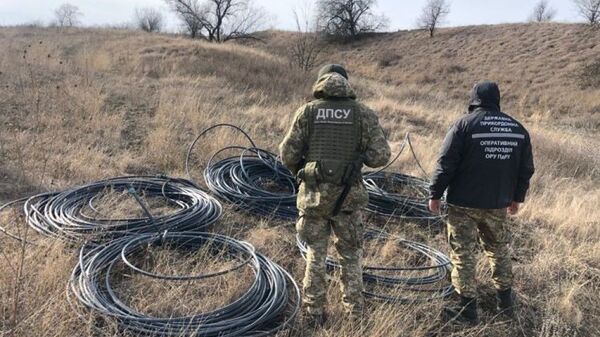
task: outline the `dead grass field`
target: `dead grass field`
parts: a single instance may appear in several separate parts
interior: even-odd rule
[[[488,267],[483,258],[478,265],[484,323],[471,329],[440,326],[438,316],[443,302],[396,306],[374,303],[369,306],[366,324],[360,328],[341,318],[337,282],[331,282],[329,310],[333,318],[314,336],[499,336],[579,337],[600,335],[600,142],[600,88],[580,88],[577,75],[582,67],[600,57],[600,34],[578,25],[538,24],[466,27],[443,29],[432,41],[421,31],[377,35],[350,45],[326,47],[321,62],[335,61],[347,64],[353,82],[363,100],[377,111],[394,150],[398,150],[406,132],[411,132],[416,152],[427,171],[431,171],[446,128],[464,111],[468,90],[477,79],[497,79],[504,92],[503,110],[521,119],[531,132],[537,169],[527,203],[519,217],[512,222],[516,283],[519,301],[518,319],[510,323],[497,321],[490,309],[494,303]],[[187,146],[201,130],[216,123],[234,123],[246,129],[262,147],[275,151],[297,107],[310,97],[310,86],[315,74],[299,72],[289,66],[285,56],[286,32],[265,32],[265,43],[214,45],[173,36],[144,34],[117,30],[72,30],[59,33],[53,29],[1,28],[0,41],[0,201],[123,174],[166,174],[182,177]],[[0,234],[0,336],[12,337],[47,336],[96,336],[92,317],[83,322],[67,304],[65,286],[76,260],[75,248],[42,238],[38,247],[23,246]],[[194,284],[194,288],[145,283],[136,277],[127,280],[125,293],[135,306],[155,313],[188,312],[228,301],[246,281],[242,273],[225,277],[216,289],[214,284]],[[295,247],[293,224],[258,220],[234,214],[226,207],[227,216],[213,230],[246,239],[301,280],[303,262]],[[393,231],[408,238],[423,241],[446,251],[443,231],[393,221]],[[200,163],[207,155],[237,139],[224,131],[199,145],[195,155]],[[408,156],[403,156],[392,168],[416,176],[419,171]],[[24,221],[16,211],[0,214],[0,222],[24,228]],[[381,252],[366,254],[375,261],[393,260],[397,247],[383,247]],[[281,336],[309,336],[313,333],[296,326]],[[155,257],[171,270],[187,269],[163,256]],[[122,336],[115,327],[107,326],[107,336]],[[200,167],[193,174],[197,180],[201,177]]]

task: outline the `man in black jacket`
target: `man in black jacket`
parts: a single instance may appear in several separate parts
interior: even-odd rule
[[[512,275],[511,256],[508,248],[509,236],[506,226],[506,214],[515,215],[524,201],[534,169],[532,150],[529,134],[520,123],[500,110],[500,91],[497,84],[492,82],[480,82],[473,89],[468,114],[460,118],[449,131],[444,141],[430,188],[430,211],[440,213],[440,200],[447,188],[448,216],[448,235],[453,265],[452,282],[461,298],[461,305],[455,310],[447,310],[457,319],[470,323],[478,323],[475,281],[475,254],[480,240],[491,265],[493,282],[497,291],[498,309],[509,316],[513,315]]]

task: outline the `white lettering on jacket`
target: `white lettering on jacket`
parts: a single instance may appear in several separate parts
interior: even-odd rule
[[[327,109],[321,108],[323,109],[318,109],[316,119],[316,121],[339,120],[344,120],[348,119],[350,115],[352,110],[350,109]]]

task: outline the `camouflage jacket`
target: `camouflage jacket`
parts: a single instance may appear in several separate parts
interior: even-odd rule
[[[373,168],[385,165],[390,157],[390,148],[379,122],[377,115],[371,109],[360,103],[356,102],[356,109],[361,115],[362,136],[361,143],[366,165]],[[300,170],[307,151],[308,144],[309,121],[307,115],[312,103],[308,103],[297,110],[292,125],[280,146],[281,156],[284,164],[295,174]],[[302,213],[309,213],[326,216],[330,215],[343,188],[344,187],[323,183],[316,188],[309,188],[302,182],[298,193],[297,206]],[[342,76],[336,73],[329,73],[319,78],[313,88],[314,97],[318,99],[357,98],[348,81]],[[353,211],[363,208],[368,203],[368,196],[365,188],[361,182],[357,182],[352,188],[342,208],[343,211]]]

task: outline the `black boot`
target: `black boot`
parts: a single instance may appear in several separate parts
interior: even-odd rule
[[[461,296],[460,299],[460,306],[444,308],[444,315],[446,321],[455,320],[459,322],[464,323],[471,325],[475,325],[479,323],[477,308],[477,300],[474,298],[469,298]]]
[[[514,298],[512,290],[510,288],[506,290],[497,291],[497,308],[499,312],[507,317],[512,318],[514,317]]]

